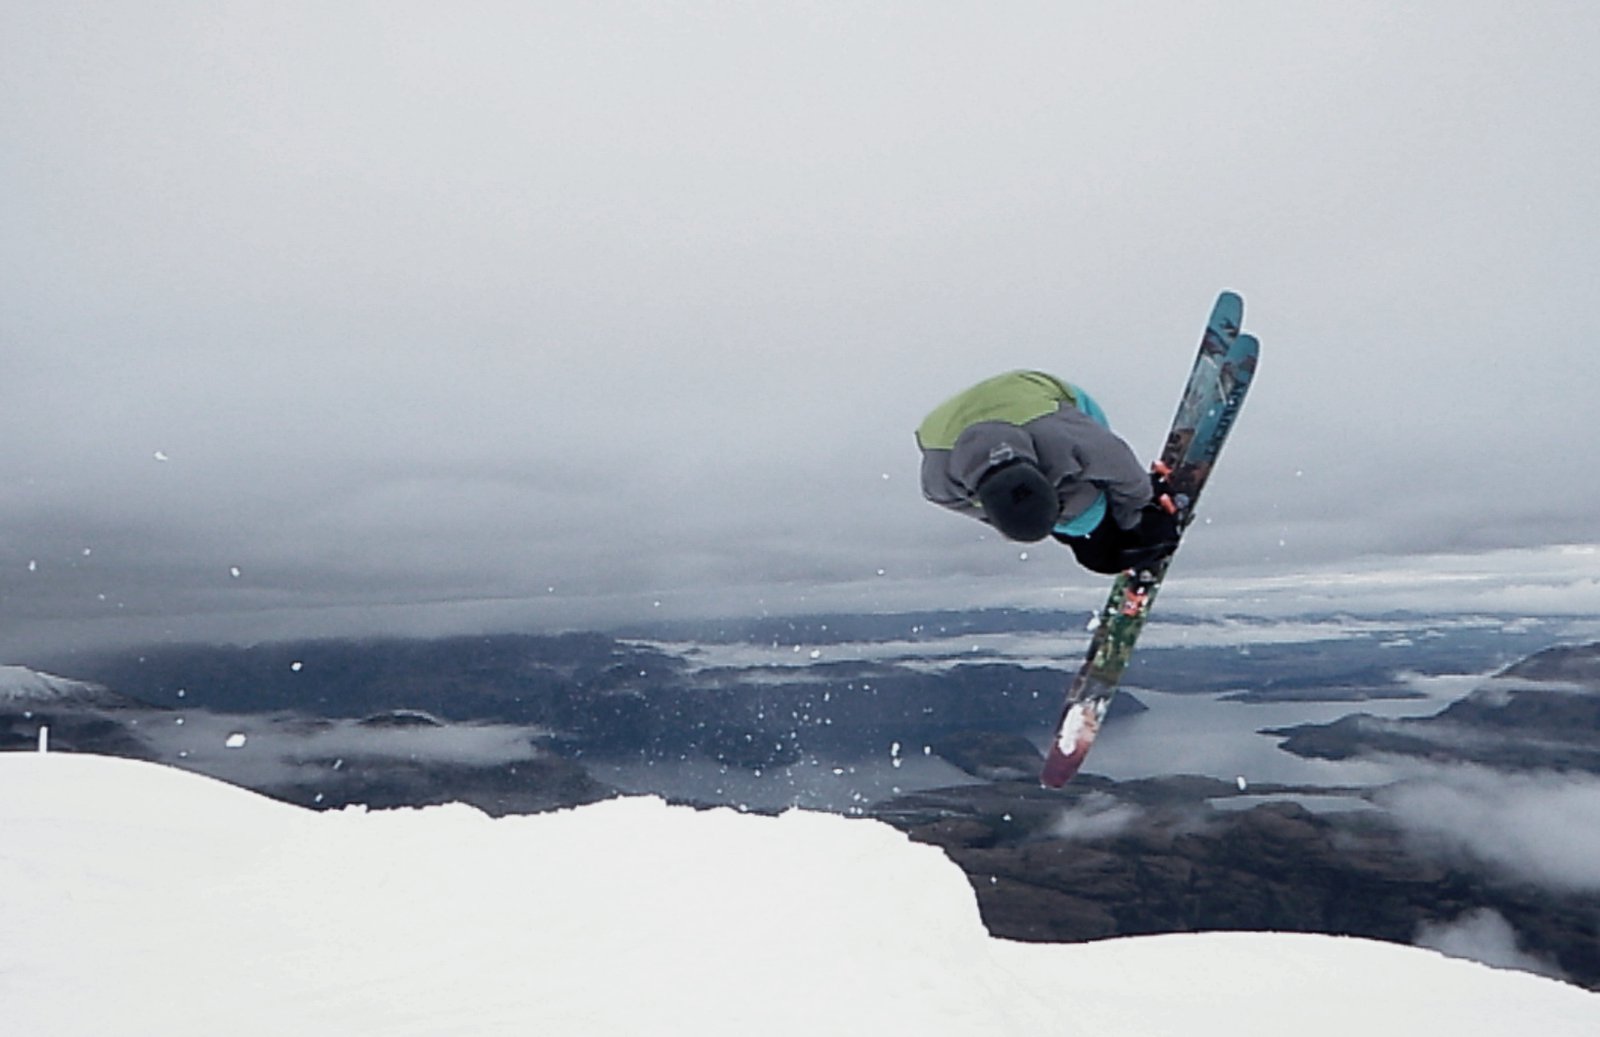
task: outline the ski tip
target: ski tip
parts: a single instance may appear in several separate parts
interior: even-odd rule
[[[1217,335],[1224,344],[1232,341],[1240,332],[1243,322],[1243,299],[1238,294],[1230,291],[1223,291],[1218,295],[1207,323],[1208,335]]]

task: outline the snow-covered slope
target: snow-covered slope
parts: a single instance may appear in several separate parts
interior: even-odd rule
[[[1252,934],[1164,936],[1068,946],[1011,944],[985,935],[964,876],[940,854],[878,823],[795,811],[776,818],[669,807],[654,799],[615,800],[567,812],[495,820],[463,806],[384,812],[312,813],[177,770],[106,757],[0,754],[0,994],[8,1032],[39,1034],[719,1034],[1028,1033],[1101,1037],[1316,1034],[1589,1035],[1600,1031],[1600,995],[1522,973],[1499,971],[1418,949],[1329,937]]]
[[[0,665],[0,705],[112,705],[125,700],[98,684],[60,677],[14,665]]]

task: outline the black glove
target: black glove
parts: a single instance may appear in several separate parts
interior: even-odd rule
[[[1168,510],[1158,502],[1146,506],[1141,512],[1138,525],[1127,531],[1127,542],[1121,551],[1119,560],[1125,568],[1140,568],[1152,565],[1171,554],[1178,545],[1180,530],[1178,515]]]
[[[1179,515],[1174,511],[1170,511],[1158,502],[1146,506],[1141,511],[1139,524],[1135,529],[1138,545],[1142,547],[1151,547],[1169,543],[1175,546],[1180,534]]]

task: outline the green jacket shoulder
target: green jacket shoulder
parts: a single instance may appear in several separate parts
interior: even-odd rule
[[[985,380],[946,400],[927,416],[917,430],[917,443],[924,449],[951,449],[962,431],[980,421],[997,421],[1019,426],[1058,410],[1063,402],[1076,407],[1076,397],[1070,386],[1051,375],[1036,371],[1012,371]]]

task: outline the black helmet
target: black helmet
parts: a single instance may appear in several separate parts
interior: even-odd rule
[[[979,481],[977,496],[990,523],[1007,538],[1018,541],[1031,542],[1041,540],[1050,533],[1059,518],[1060,508],[1056,488],[1034,463],[1020,459],[992,470]]]

